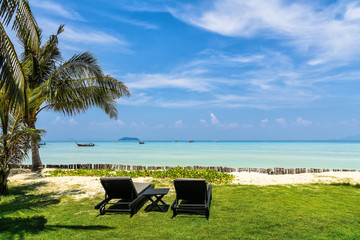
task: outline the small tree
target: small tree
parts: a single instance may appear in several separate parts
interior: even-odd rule
[[[27,0],[0,0],[0,18],[4,24],[0,20],[0,88],[7,92],[10,102],[20,106],[22,110],[22,121],[29,129],[36,129],[37,115],[44,110],[50,110],[69,115],[81,113],[92,107],[97,107],[103,110],[111,118],[117,118],[118,114],[116,106],[116,99],[130,96],[130,92],[124,83],[104,74],[95,57],[89,52],[76,54],[67,61],[63,61],[58,45],[58,35],[64,31],[64,25],[60,25],[56,34],[50,36],[48,41],[42,45],[41,40],[41,31],[34,18]],[[17,32],[17,37],[23,48],[23,53],[18,56],[4,26],[8,25],[15,12],[13,29]],[[38,149],[38,139],[31,137],[32,171],[38,171],[43,167]]]
[[[39,133],[43,132],[42,130],[38,130],[32,129],[26,127],[20,122],[21,116],[20,109],[10,104],[9,99],[6,94],[2,91],[0,91],[0,124],[1,128],[0,143],[0,195],[4,195],[8,194],[8,186],[7,184],[10,171],[12,165],[19,165],[27,155],[29,147],[30,137],[39,138]]]

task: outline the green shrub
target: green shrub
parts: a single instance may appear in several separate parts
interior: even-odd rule
[[[191,178],[202,178],[207,180],[208,182],[217,184],[226,183],[230,183],[234,178],[234,176],[230,174],[218,172],[216,170],[212,170],[198,169],[199,170],[191,169],[185,169],[181,167],[177,167],[167,170],[130,170],[128,171],[124,170],[102,169],[86,169],[66,170],[58,169],[48,172],[50,177],[73,176],[86,176],[107,177],[124,176],[128,176],[133,178],[142,177],[151,177],[160,179]]]

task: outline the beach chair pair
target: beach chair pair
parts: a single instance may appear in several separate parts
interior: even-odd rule
[[[147,183],[134,183],[130,177],[106,177],[100,179],[102,185],[105,190],[105,199],[94,207],[100,210],[100,216],[108,212],[128,212],[131,216],[137,212],[148,200],[144,195],[145,191],[148,189],[153,189],[155,185]],[[208,220],[210,213],[209,213],[212,197],[212,184],[207,184],[205,179],[199,179],[179,178],[174,180],[174,184],[176,193],[176,198],[172,204],[171,209],[173,212],[173,217],[179,214],[198,214],[205,215]]]

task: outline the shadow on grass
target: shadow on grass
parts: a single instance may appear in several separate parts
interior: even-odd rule
[[[11,239],[24,239],[24,235],[25,233],[29,233],[36,234],[43,230],[45,225],[47,221],[44,216],[36,216],[32,217],[23,218],[19,217],[17,218],[7,217],[1,217],[0,220],[0,232],[5,235],[6,238]]]
[[[55,231],[60,228],[75,230],[105,230],[114,229],[114,227],[103,226],[93,225],[88,226],[74,225],[46,225],[47,221],[44,216],[35,216],[31,217],[24,218],[20,217],[0,217],[0,232],[8,239],[24,239],[25,234],[37,234],[43,231]]]
[[[330,183],[330,185],[337,186],[344,186],[349,187],[360,188],[360,184],[352,184],[348,182],[343,182],[339,183]]]
[[[42,208],[51,205],[57,204],[61,201],[53,197],[54,193],[44,193],[34,194],[29,192],[35,191],[39,187],[46,185],[48,183],[40,182],[38,183],[26,184],[17,186],[13,186],[9,188],[10,194],[7,196],[10,198],[9,200],[1,201],[0,204],[2,214],[9,214],[23,210],[34,210],[38,208]]]
[[[37,234],[43,231],[55,231],[60,228],[63,228],[75,230],[101,230],[112,229],[112,227],[91,225],[90,226],[72,225],[46,225],[47,220],[44,216],[18,217],[5,216],[15,214],[19,212],[25,215],[25,211],[34,211],[39,212],[39,209],[60,203],[60,199],[54,197],[62,195],[62,192],[52,193],[36,193],[38,188],[46,185],[46,182],[40,182],[36,183],[26,184],[15,186],[9,186],[10,194],[3,199],[0,203],[1,214],[3,217],[0,216],[0,238],[5,237],[4,239],[24,239],[27,234]]]
[[[54,230],[58,228],[64,228],[74,230],[104,230],[115,229],[115,227],[104,226],[94,225],[85,226],[79,225],[46,225],[45,228],[50,230]]]

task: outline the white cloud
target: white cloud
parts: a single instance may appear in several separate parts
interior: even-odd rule
[[[128,74],[117,77],[125,82],[133,94],[132,98],[119,100],[119,104],[134,105],[148,105],[169,108],[180,108],[210,106],[233,108],[247,108],[268,109],[298,107],[324,97],[324,88],[314,85],[328,82],[343,81],[350,78],[354,80],[358,79],[359,74],[339,74],[324,78],[324,71],[314,71],[313,67],[297,68],[290,57],[279,52],[266,51],[259,55],[249,56],[250,59],[261,55],[262,61],[254,61],[250,68],[241,68],[238,63],[232,65],[226,60],[231,57],[224,57],[224,54],[206,55],[214,53],[210,50],[205,53],[201,53],[198,59],[180,65],[174,68],[169,73],[145,74]],[[165,89],[174,89],[200,93],[186,99],[165,93]],[[141,91],[144,96],[137,97],[136,91]],[[151,92],[155,89],[159,92],[155,95]]]
[[[346,11],[344,15],[344,19],[352,21],[350,20],[356,20],[360,19],[360,7],[355,3],[350,3],[347,7]]]
[[[138,123],[136,122],[131,122],[130,126],[137,128],[144,128],[148,126],[143,122]]]
[[[283,127],[286,127],[287,126],[287,122],[286,119],[282,118],[277,118],[275,121],[280,125]]]
[[[80,43],[86,43],[107,44],[117,44],[123,46],[127,46],[128,44],[126,41],[105,33],[101,31],[94,30],[86,31],[77,30],[73,30],[73,28],[66,26],[64,31],[60,36],[60,38],[64,38],[68,41]]]
[[[119,119],[115,120],[114,119],[114,123],[119,124],[117,125],[124,126],[125,124],[125,123]]]
[[[263,127],[267,126],[268,122],[269,124],[269,119],[267,118],[264,119],[260,121],[260,126]]]
[[[241,124],[242,128],[247,129],[253,128],[253,125],[251,124],[242,124],[242,126]]]
[[[341,125],[354,127],[358,125],[359,123],[360,122],[356,119],[354,118],[349,121],[348,120],[340,121],[339,124]]]
[[[187,101],[177,100],[176,101],[172,100],[158,100],[154,102],[154,106],[157,106],[167,108],[189,108],[194,107],[201,106],[205,105],[209,103],[208,101],[203,101],[191,100]]]
[[[65,121],[59,116],[58,115],[52,123],[54,125],[65,124]]]
[[[216,117],[214,113],[210,113],[211,123],[211,124],[216,125],[220,123],[218,119]]]
[[[200,123],[202,124],[206,124],[207,123],[206,120],[202,119],[200,119]]]
[[[132,95],[128,98],[120,98],[116,100],[117,103],[123,105],[134,105],[132,106],[142,105],[146,104],[152,101],[153,99],[153,97],[151,96],[149,96],[145,93],[132,93]]]
[[[255,62],[263,59],[264,57],[263,55],[259,55],[247,56],[237,55],[239,56],[223,56],[224,60],[231,62],[240,63],[246,63]]]
[[[290,2],[283,0],[268,1],[258,0],[246,0],[242,1],[230,0],[216,0],[210,7],[196,6],[180,8],[172,8],[170,11],[174,16],[188,23],[212,32],[227,36],[236,37],[245,37],[249,38],[261,35],[271,39],[278,39],[296,46],[300,52],[305,53],[304,55],[316,59],[322,59],[321,62],[351,59],[358,56],[360,52],[360,46],[357,44],[360,39],[360,30],[359,23],[353,20],[359,20],[359,7],[355,4],[349,4],[345,10],[342,2],[332,4],[328,7],[320,6],[315,2]],[[344,15],[344,20],[336,16],[340,15]],[[316,62],[319,64],[320,60],[312,60],[312,63]]]
[[[237,123],[228,123],[223,125],[225,126],[223,127],[230,128],[235,128],[239,126],[239,124]]]
[[[74,126],[78,125],[79,123],[74,119],[72,118],[68,120],[69,125]]]
[[[66,25],[64,29],[64,32],[59,35],[59,38],[73,43],[90,44],[115,44],[124,51],[129,44],[125,40],[119,37],[116,37],[101,31],[94,29],[85,29],[79,28],[74,26]],[[41,26],[45,34],[48,35],[55,34],[57,30],[61,23],[53,22],[55,21],[45,18],[37,18],[40,27]]]
[[[88,123],[90,127],[96,128],[100,127],[101,128],[105,127],[106,128],[113,128],[125,126],[126,124],[122,121],[118,119],[118,120],[107,121],[101,122],[95,121],[91,121]]]
[[[184,125],[182,124],[184,124],[182,120],[177,120],[174,124],[175,127],[180,127]]]
[[[71,9],[65,9],[64,6],[61,5],[57,3],[49,1],[40,1],[36,0],[34,1],[32,0],[30,3],[31,7],[39,8],[43,9],[52,14],[55,14],[63,17],[68,19],[75,20],[79,20],[84,21],[84,20],[80,15],[79,13]]]
[[[142,27],[146,29],[158,29],[158,26],[154,24],[148,23],[143,21],[133,20],[135,19],[130,19],[123,17],[115,16],[111,16],[111,18],[117,21],[130,24],[136,26]]]
[[[176,88],[185,89],[190,91],[203,92],[209,91],[212,87],[210,82],[214,79],[198,78],[192,76],[184,75],[181,73],[179,74],[129,74],[123,78],[127,80],[127,86],[131,89],[151,89],[158,88],[156,89],[163,88]]]
[[[298,117],[296,121],[295,123],[294,121],[294,125],[307,127],[308,126],[312,125],[312,121],[309,121],[304,119],[300,117]]]

